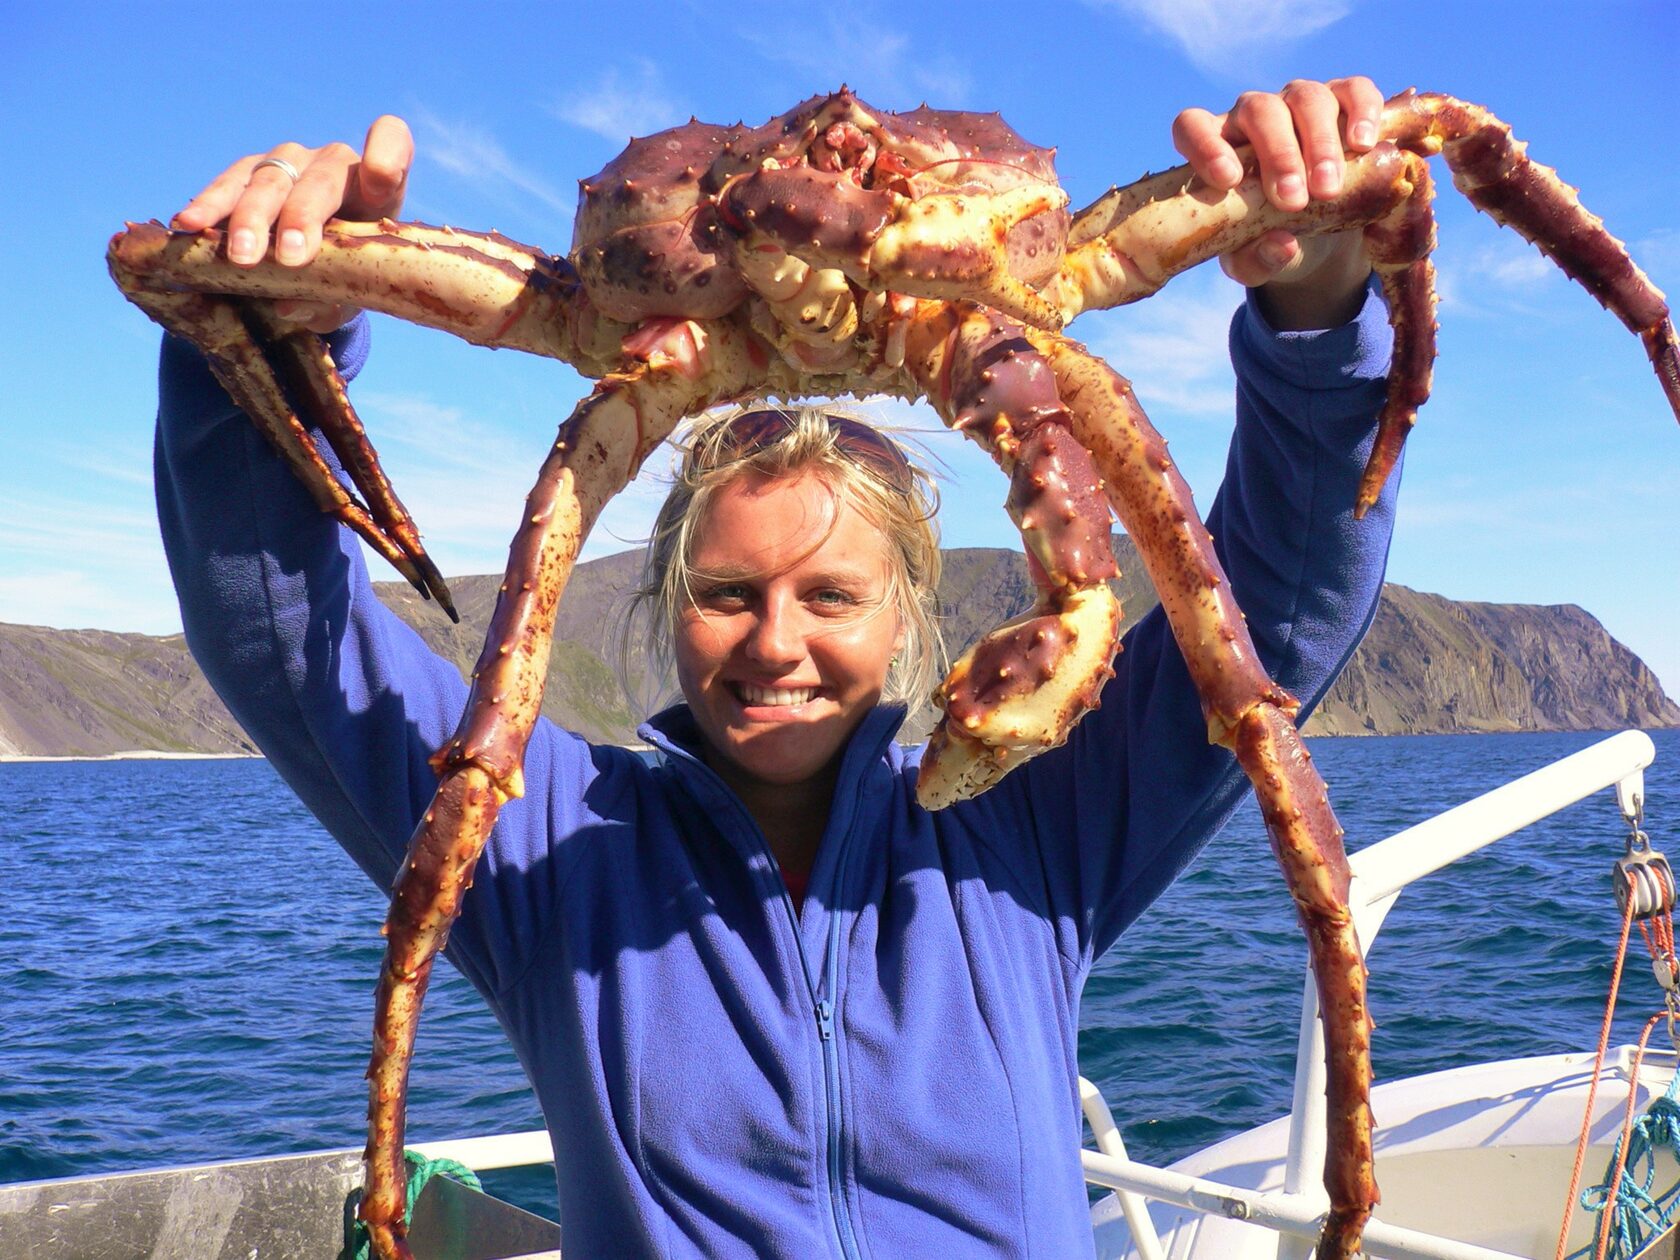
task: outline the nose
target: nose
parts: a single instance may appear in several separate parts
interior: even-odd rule
[[[749,658],[757,665],[768,668],[786,668],[798,663],[804,656],[804,637],[799,610],[786,599],[773,595],[765,599],[743,646]]]

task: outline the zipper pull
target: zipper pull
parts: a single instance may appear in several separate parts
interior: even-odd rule
[[[817,1017],[820,1040],[827,1041],[832,1040],[834,1034],[833,1023],[833,1006],[827,998],[821,998],[816,1005],[815,1012]]]

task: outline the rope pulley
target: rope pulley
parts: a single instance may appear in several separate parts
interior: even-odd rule
[[[1666,1095],[1654,1100],[1643,1118],[1635,1119],[1634,1108],[1641,1067],[1651,1033],[1666,1019],[1670,1038],[1680,1051],[1680,964],[1672,913],[1677,900],[1674,872],[1666,857],[1653,847],[1643,827],[1642,779],[1637,774],[1616,783],[1616,801],[1627,827],[1624,855],[1613,866],[1613,889],[1622,921],[1593,1071],[1556,1252],[1558,1260],[1633,1260],[1670,1233],[1680,1212],[1680,1181],[1658,1195],[1652,1193],[1657,1148],[1680,1156],[1680,1069],[1672,1074]],[[1663,1006],[1646,1021],[1633,1058],[1624,1121],[1604,1182],[1575,1199],[1591,1135],[1593,1103],[1604,1066],[1631,929],[1636,920],[1650,953],[1653,973],[1663,993]],[[1592,1241],[1574,1253],[1566,1253],[1570,1222],[1577,1203],[1597,1215]]]
[[[1643,827],[1643,798],[1636,794],[1632,799],[1632,810],[1623,812],[1629,827],[1625,853],[1613,866],[1613,888],[1619,909],[1626,913],[1629,897],[1633,902],[1634,920],[1644,921],[1673,910],[1676,904],[1676,881],[1671,865],[1662,853],[1654,849]],[[1658,979],[1665,989],[1674,989],[1674,974],[1671,970],[1666,976],[1659,970]]]

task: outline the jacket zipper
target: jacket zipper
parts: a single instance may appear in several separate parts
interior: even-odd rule
[[[839,911],[831,909],[828,953],[821,985],[814,984],[804,947],[798,916],[785,883],[778,875],[776,879],[780,898],[790,922],[801,971],[811,998],[823,1057],[826,1110],[826,1148],[831,1214],[843,1256],[848,1260],[861,1260],[861,1254],[847,1209],[841,1183],[841,1134],[843,1122],[834,1004],[830,997],[837,989],[839,928]],[[758,835],[773,872],[776,868],[774,857],[755,822],[748,818],[754,833]],[[837,885],[842,870],[837,869]]]
[[[838,908],[831,908],[829,941],[822,988],[816,1006],[819,1034],[824,1056],[829,1119],[828,1128],[828,1161],[831,1204],[843,1252],[849,1260],[859,1260],[860,1249],[852,1227],[844,1196],[841,1165],[841,1139],[843,1128],[840,1073],[834,1020],[835,1008],[831,996],[837,993],[840,914]],[[844,870],[844,859],[847,854],[843,850],[836,868],[836,889],[840,885]]]
[[[827,956],[821,986],[814,982],[803,942],[798,915],[785,882],[778,874],[774,855],[755,819],[737,803],[749,833],[757,838],[762,852],[770,859],[769,866],[790,924],[801,970],[811,1000],[823,1056],[826,1103],[826,1146],[831,1214],[844,1260],[862,1260],[861,1251],[847,1209],[841,1181],[841,1136],[844,1119],[841,1104],[840,1071],[836,1041],[835,1008],[832,998],[838,986],[839,912],[831,907]],[[845,872],[844,860],[852,848],[849,835],[836,863],[836,888],[842,884]]]
[[[781,879],[774,855],[755,817],[737,800],[733,802],[741,813],[749,834],[758,839],[759,851],[769,858],[769,868],[793,932],[793,947],[800,958],[800,969],[816,1020],[816,1037],[823,1047],[823,1087],[828,1103],[828,1203],[844,1260],[863,1260],[840,1176],[840,1136],[846,1120],[840,1102],[840,1049],[835,1041],[835,1005],[833,997],[840,987],[840,912],[832,908],[828,914],[828,953],[820,986],[811,976],[810,960],[805,955],[805,940],[800,931],[800,920],[785,880]],[[835,887],[845,884],[845,862],[852,849],[852,828],[848,827],[843,847],[835,861]]]

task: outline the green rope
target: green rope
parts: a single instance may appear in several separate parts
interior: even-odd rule
[[[445,1175],[476,1191],[483,1191],[480,1180],[473,1170],[458,1162],[447,1158],[429,1159],[411,1150],[406,1150],[404,1155],[408,1170],[408,1176],[404,1222],[405,1227],[411,1223],[415,1206],[423,1188],[436,1175]],[[347,1253],[351,1260],[372,1260],[371,1239],[366,1225],[358,1219],[352,1218]]]
[[[1665,1094],[1655,1099],[1632,1127],[1628,1135],[1627,1156],[1612,1211],[1605,1211],[1611,1200],[1611,1180],[1623,1142],[1619,1136],[1602,1183],[1581,1192],[1580,1205],[1599,1216],[1592,1243],[1571,1255],[1568,1260],[1591,1255],[1606,1231],[1611,1237],[1605,1260],[1630,1260],[1672,1225],[1680,1205],[1680,1184],[1673,1185],[1659,1195],[1652,1195],[1658,1149],[1666,1148],[1680,1156],[1680,1069],[1676,1071]]]

